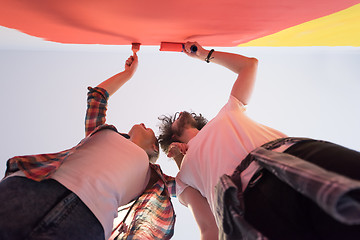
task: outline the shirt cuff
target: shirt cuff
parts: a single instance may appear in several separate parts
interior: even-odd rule
[[[87,94],[90,94],[94,92],[96,92],[100,94],[105,100],[108,100],[109,98],[109,93],[103,88],[98,87],[92,88],[93,87],[88,87],[89,93]]]

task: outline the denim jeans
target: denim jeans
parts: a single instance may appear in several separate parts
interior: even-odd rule
[[[33,239],[62,239],[104,239],[104,231],[99,221],[81,200],[72,192],[56,181],[51,179],[38,182],[22,177],[15,176],[7,178],[0,182],[0,240]]]

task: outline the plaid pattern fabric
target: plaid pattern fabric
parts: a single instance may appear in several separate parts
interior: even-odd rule
[[[88,91],[87,106],[87,110],[85,120],[85,136],[87,136],[93,132],[98,126],[102,126],[106,121],[107,102],[109,98],[109,96],[108,92],[104,89],[96,87],[94,88],[88,87],[89,93]]]
[[[167,176],[163,174],[159,166],[155,164],[151,164],[151,167],[157,172],[160,177],[158,181],[154,184],[152,188],[145,191],[138,199],[133,208],[135,210],[130,213],[131,219],[129,222],[125,221],[128,226],[125,231],[119,231],[120,233],[116,239],[139,240],[150,239],[159,240],[163,239],[166,240],[171,238],[174,234],[175,214],[170,198],[170,196],[175,196],[175,178]]]
[[[351,194],[360,191],[360,181],[327,170],[312,163],[303,160],[299,158],[286,153],[276,152],[268,150],[264,147],[260,147],[250,153],[258,163],[294,189],[311,199],[321,208],[331,216],[340,222],[350,225],[360,224],[360,207],[359,200]],[[296,141],[298,138],[286,138],[287,141]],[[310,139],[306,140],[299,138],[305,141],[320,141]]]
[[[290,137],[275,140],[253,150],[242,162],[238,168],[245,169],[253,161],[257,161],[261,167],[266,169],[295,190],[313,200],[321,208],[331,216],[340,222],[350,225],[360,224],[360,207],[359,200],[351,195],[354,192],[360,192],[360,181],[358,181],[324,169],[314,164],[292,155],[286,153],[271,151],[287,143],[298,143],[304,141],[320,141],[306,138],[295,138]],[[220,226],[220,239],[248,239],[252,240],[267,239],[263,235],[251,226],[244,218],[244,210],[239,201],[239,196],[242,196],[243,192],[239,184],[234,183],[234,174],[240,175],[241,171],[235,171],[232,177],[225,175],[221,177],[216,187],[216,194],[217,198],[216,205],[216,219]],[[234,238],[232,232],[239,231],[242,233]]]
[[[130,214],[132,217],[131,224],[131,228],[126,235],[126,239],[170,239],[174,231],[175,215],[171,201],[170,196],[175,196],[175,182],[174,178],[164,175],[161,170],[160,166],[153,164],[149,165],[156,171],[159,176],[159,180],[154,184],[152,188],[147,190],[144,194],[140,196],[136,204]],[[5,177],[17,171],[22,170],[28,178],[36,181],[40,181],[50,178],[54,172],[58,169],[66,158],[74,152],[95,133],[103,129],[110,129],[117,131],[114,126],[105,124],[106,119],[107,103],[109,96],[105,89],[99,88],[94,88],[88,87],[87,111],[85,121],[85,133],[86,137],[76,146],[70,149],[61,152],[45,154],[21,156],[17,156],[12,158],[7,161],[7,167]]]

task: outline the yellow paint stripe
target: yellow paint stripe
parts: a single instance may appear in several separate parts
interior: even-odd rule
[[[272,47],[289,46],[353,46],[360,47],[360,4],[358,4],[349,8],[327,16],[304,23],[281,31],[277,33],[254,40],[244,44],[238,46],[268,46]]]

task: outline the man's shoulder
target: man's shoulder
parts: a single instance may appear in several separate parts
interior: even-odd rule
[[[101,124],[103,125],[100,125],[93,130],[89,135],[90,136],[91,136],[99,131],[106,129],[108,129],[112,130],[116,132],[118,132],[116,127],[113,125],[105,124]]]

